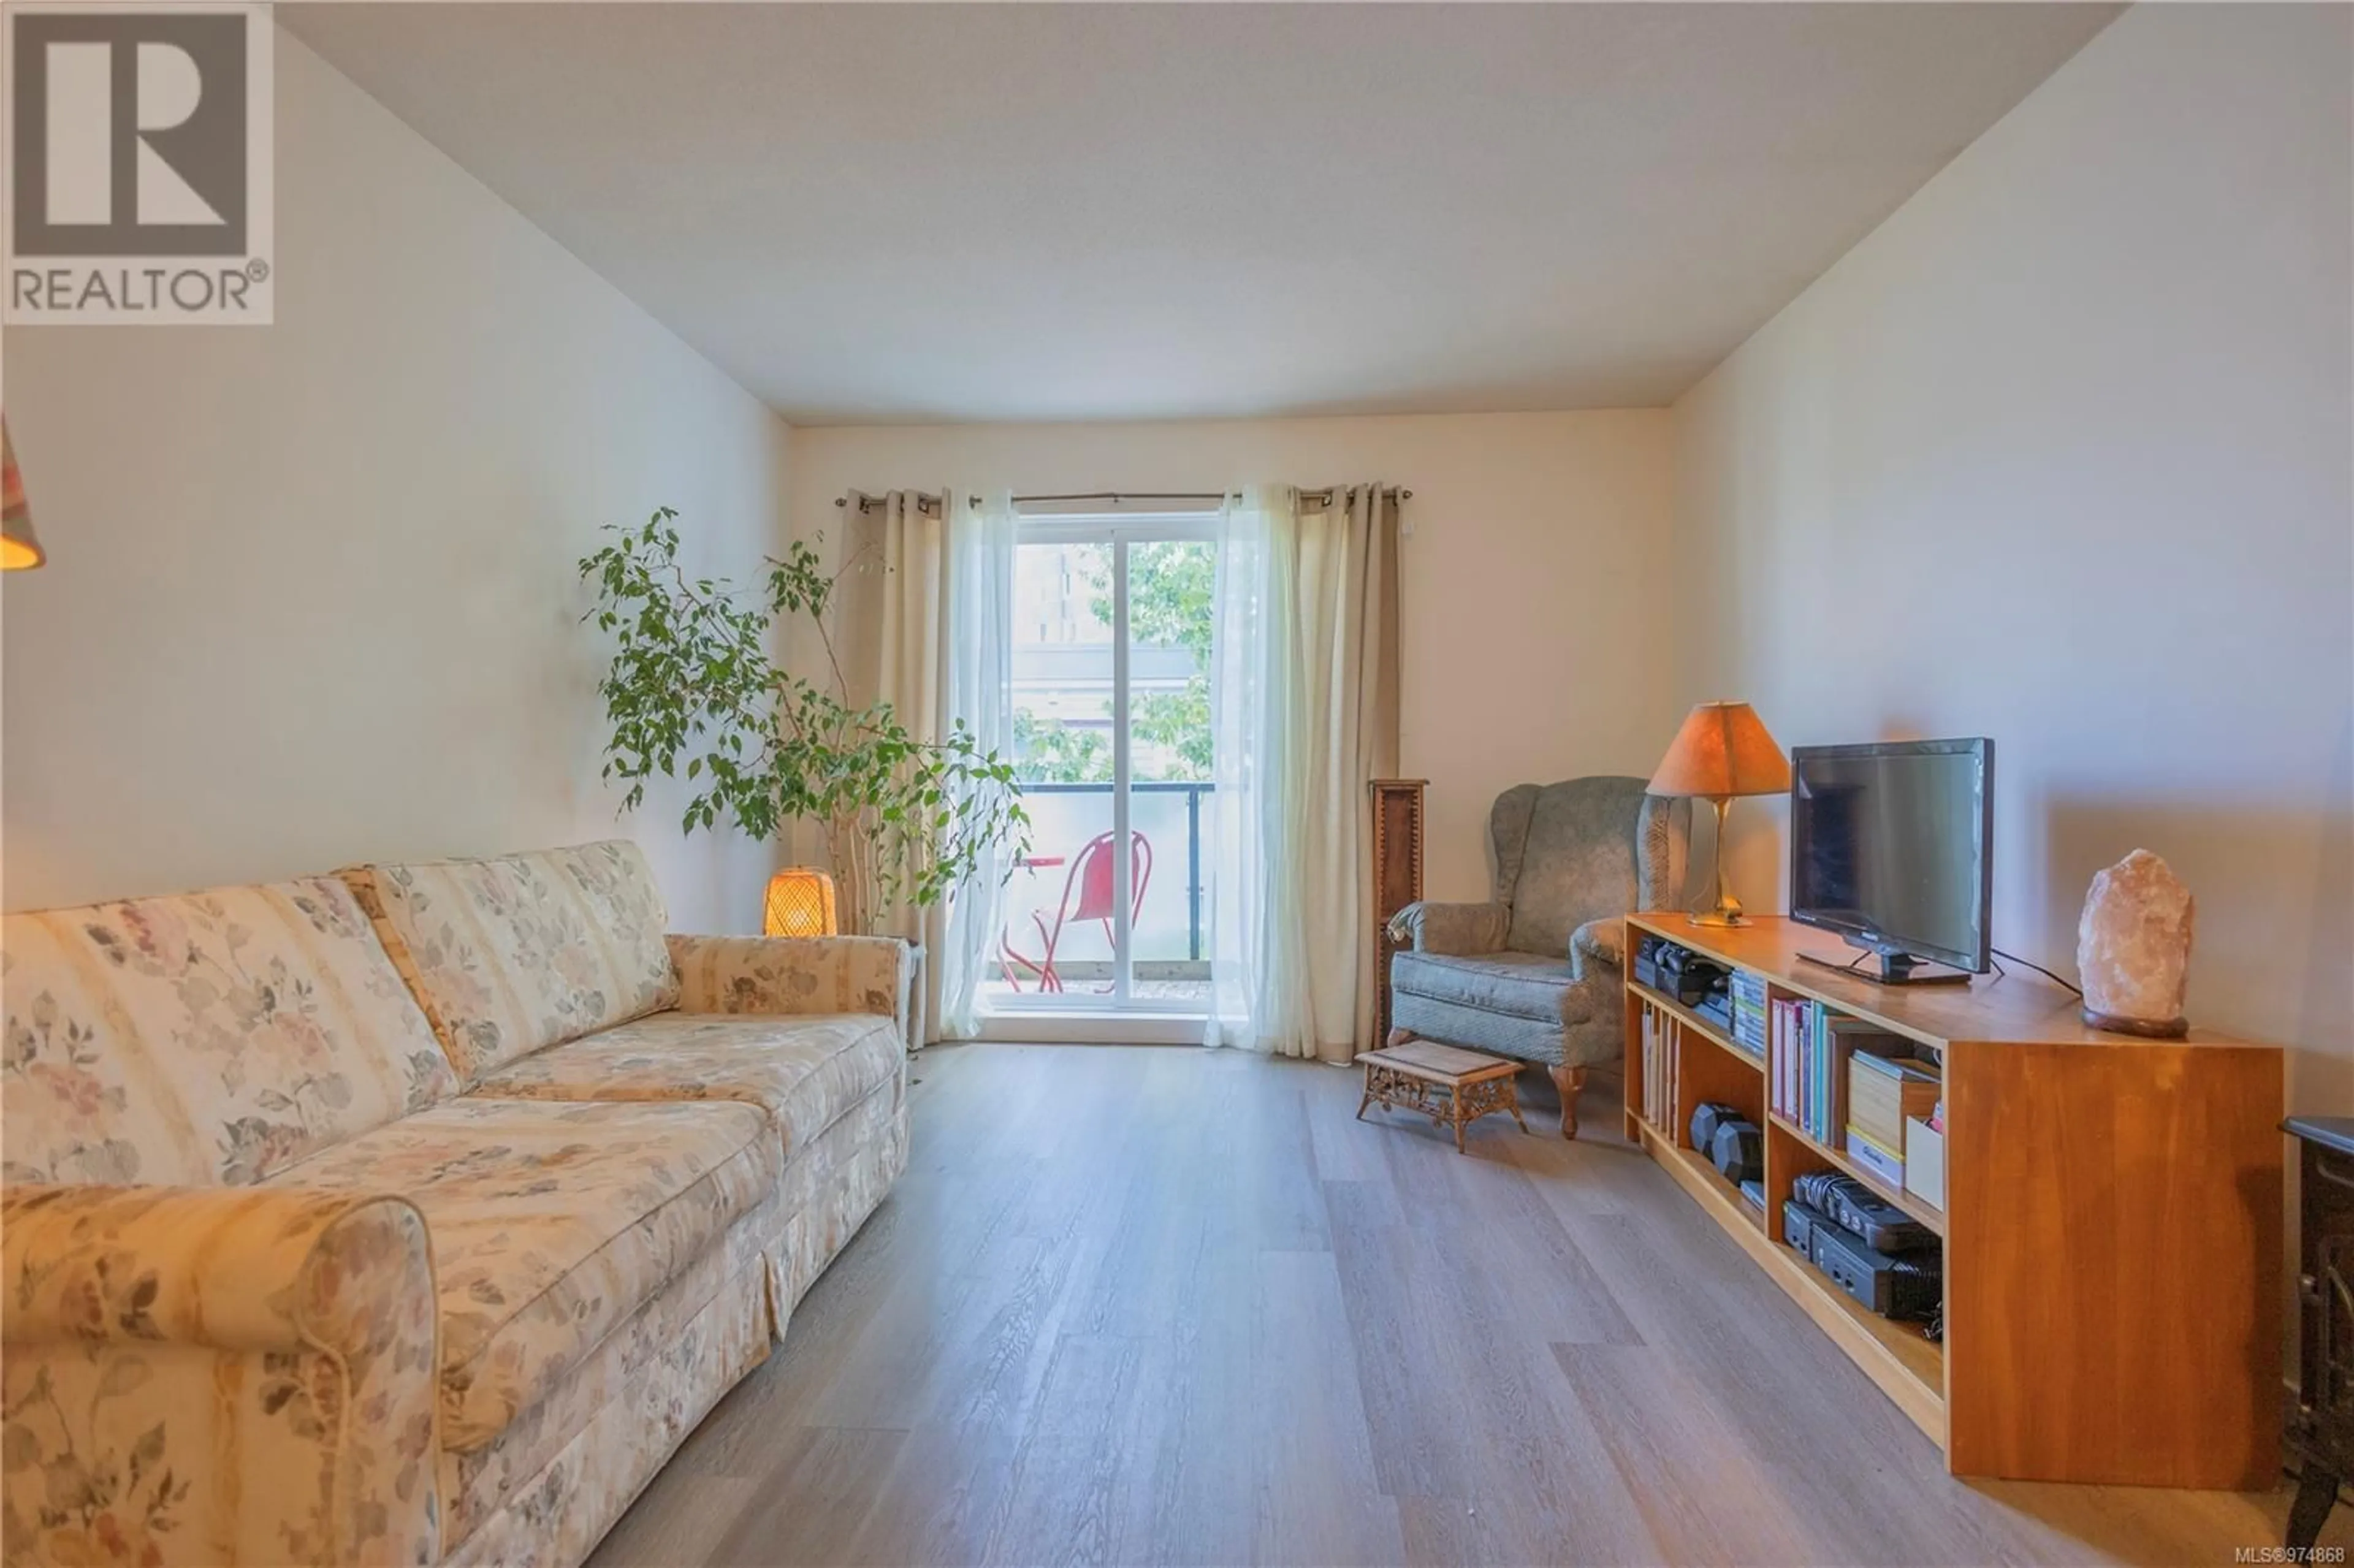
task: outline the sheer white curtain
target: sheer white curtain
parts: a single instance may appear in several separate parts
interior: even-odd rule
[[[1291,487],[1255,487],[1231,498],[1223,511],[1213,648],[1215,755],[1209,925],[1214,1000],[1207,1042],[1345,1064],[1369,1033],[1373,1013],[1369,780],[1395,771],[1397,742],[1397,513],[1394,493],[1376,484],[1334,489],[1329,503],[1307,502]]]
[[[1212,967],[1213,997],[1205,1044],[1275,1049],[1266,1028],[1288,1000],[1278,995],[1273,919],[1284,901],[1274,881],[1282,863],[1282,762],[1289,643],[1270,631],[1273,604],[1290,598],[1290,584],[1274,578],[1289,554],[1276,544],[1277,529],[1293,527],[1298,496],[1288,486],[1257,486],[1227,498],[1220,517],[1212,646],[1213,789],[1208,797],[1205,943]]]
[[[1013,579],[1018,524],[1010,492],[1001,491],[978,503],[961,493],[949,501],[949,714],[970,730],[981,747],[1010,760],[1013,754],[1012,678]],[[938,1019],[942,1037],[962,1039],[977,1036],[980,1020],[979,996],[993,938],[1002,924],[1005,882],[1011,868],[1012,846],[994,845],[977,876],[952,895],[943,923]]]
[[[1015,520],[1009,493],[978,502],[963,488],[943,488],[936,503],[917,492],[897,491],[867,499],[860,519],[881,566],[875,694],[892,705],[899,722],[917,738],[940,742],[960,720],[983,747],[1012,755],[1011,628]],[[998,863],[941,906],[888,911],[885,929],[926,947],[912,1034],[918,1044],[970,1036],[977,1031],[978,993],[990,933],[996,929],[1004,866]]]

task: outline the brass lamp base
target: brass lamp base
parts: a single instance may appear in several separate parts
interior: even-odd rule
[[[1730,801],[1728,797],[1713,797],[1711,801],[1715,812],[1716,831],[1711,850],[1716,896],[1714,905],[1707,910],[1689,913],[1689,923],[1698,927],[1721,928],[1746,925],[1740,902],[1726,888],[1723,874],[1723,838],[1725,819]]]

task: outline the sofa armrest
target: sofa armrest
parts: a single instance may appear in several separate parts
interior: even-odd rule
[[[287,1188],[200,1189],[15,1184],[0,1192],[0,1276],[8,1292],[0,1341],[163,1341],[235,1351],[360,1350],[372,1326],[351,1316],[376,1309],[353,1266],[377,1263],[412,1239],[423,1258],[423,1220],[405,1199]],[[430,1299],[429,1258],[422,1280]]]
[[[0,1191],[0,1289],[5,1289],[0,1365],[0,1499],[12,1561],[429,1563],[440,1558],[438,1322],[429,1236],[420,1213],[404,1198],[274,1187],[214,1190],[25,1185]]]
[[[1502,950],[1510,925],[1510,907],[1500,904],[1475,904],[1419,901],[1408,905],[1391,918],[1387,927],[1393,939],[1411,946],[1416,951],[1456,956],[1473,956]]]
[[[1616,968],[1624,968],[1625,927],[1622,917],[1611,916],[1585,922],[1572,932],[1571,947],[1578,973],[1583,974],[1586,962],[1599,962]]]
[[[907,943],[896,938],[850,937],[814,938],[717,937],[673,934],[667,941],[681,980],[680,1011],[687,1012],[776,1015],[868,1012],[892,1017],[905,1035],[914,964]]]

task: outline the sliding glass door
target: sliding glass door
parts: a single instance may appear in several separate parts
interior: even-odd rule
[[[1213,776],[1209,650],[1217,559],[1214,519],[1200,514],[1026,517],[1017,548],[1012,651],[1016,763],[1033,824],[1033,851],[1013,874],[985,1001],[992,1014],[1065,1013],[1076,1011],[1201,1016],[1211,995],[1204,933],[1207,795]]]

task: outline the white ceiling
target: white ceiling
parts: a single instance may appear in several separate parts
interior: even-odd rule
[[[2119,9],[2095,5],[281,5],[285,26],[793,422],[1115,418],[1658,406],[1692,384],[2081,46]]]

